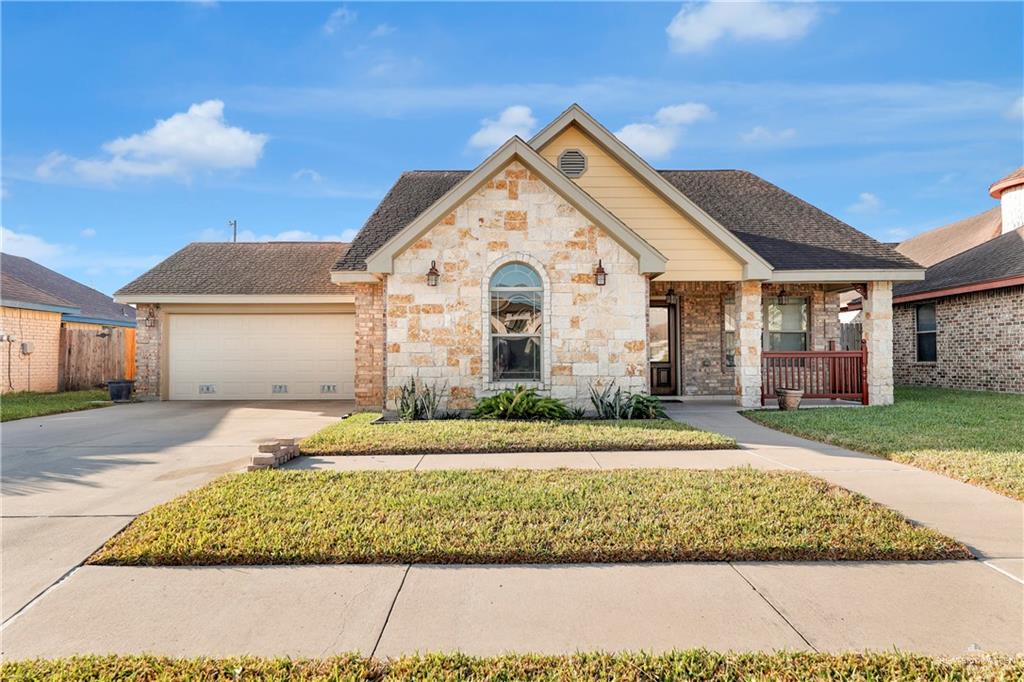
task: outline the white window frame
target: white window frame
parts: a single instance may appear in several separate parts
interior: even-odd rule
[[[789,301],[801,300],[805,302],[806,308],[806,330],[769,330],[769,310],[771,303],[777,302],[778,296],[765,297],[763,302],[762,313],[763,326],[762,335],[762,349],[767,352],[802,352],[812,350],[811,330],[812,326],[812,298],[808,296],[786,296]],[[803,351],[777,351],[770,346],[771,333],[784,333],[791,334],[804,333],[805,341]]]
[[[551,380],[551,344],[550,340],[551,318],[551,283],[543,264],[531,255],[523,252],[508,252],[492,262],[485,272],[481,282],[482,296],[482,357],[481,370],[485,391],[500,391],[512,388],[518,385],[543,390],[550,388]],[[542,300],[540,342],[541,356],[540,379],[536,381],[494,381],[492,371],[491,295],[491,281],[495,273],[502,267],[512,263],[520,263],[533,269],[539,276],[542,282]]]
[[[915,362],[925,364],[934,364],[938,362],[938,355],[937,334],[938,330],[937,307],[934,301],[915,305],[914,310],[915,332],[914,338],[915,344]],[[935,338],[935,357],[931,360],[921,360],[920,355],[919,337],[923,334],[932,334]],[[919,312],[921,307],[931,306],[933,311],[934,325],[934,329],[929,331],[922,331],[920,327]]]

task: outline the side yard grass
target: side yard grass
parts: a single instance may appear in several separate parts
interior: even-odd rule
[[[242,682],[300,680],[305,682],[336,681],[444,680],[465,682],[526,680],[559,682],[563,680],[636,682],[684,680],[698,682],[849,680],[935,681],[940,680],[1018,680],[1024,677],[1024,658],[993,655],[948,659],[893,652],[835,654],[782,652],[768,653],[719,653],[700,649],[659,654],[631,653],[579,653],[571,655],[551,656],[509,654],[487,658],[453,654],[428,654],[385,660],[370,659],[354,654],[318,660],[244,657],[219,659],[177,659],[148,656],[87,656],[61,659],[3,663],[0,678],[14,682],[53,680],[58,682],[141,680],[161,680],[167,682]]]
[[[300,442],[300,449],[306,455],[373,455],[396,454],[524,452],[628,450],[695,450],[736,448],[734,439],[701,430],[667,419],[623,421],[514,421],[469,419],[418,421],[373,424],[382,415],[373,413],[360,413],[325,428]]]
[[[107,391],[101,389],[91,390],[71,391],[58,393],[16,392],[4,394],[0,399],[0,421],[6,421],[83,410],[112,405]]]
[[[910,560],[965,559],[971,556],[963,545],[935,531],[912,525],[896,512],[807,474],[736,468],[724,470],[621,470],[605,471],[523,470],[321,472],[277,470],[228,475],[141,515],[89,559],[92,564],[143,565],[214,565],[366,563],[539,563],[764,560]]]
[[[896,461],[931,470],[1024,501],[1024,396],[930,388],[896,387],[895,405],[850,409],[807,409],[794,412],[756,411],[743,413],[749,418],[770,427],[803,437],[878,455]]]

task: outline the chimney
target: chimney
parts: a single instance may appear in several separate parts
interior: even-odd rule
[[[1005,234],[1024,226],[1024,165],[1013,172],[996,182],[989,188],[989,192],[992,197],[1000,200],[1001,208],[1001,219],[1002,225],[1001,232]]]

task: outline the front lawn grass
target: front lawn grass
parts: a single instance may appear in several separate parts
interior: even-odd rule
[[[697,682],[848,680],[944,681],[961,680],[1011,681],[1024,678],[1024,657],[993,655],[948,659],[892,652],[834,654],[785,652],[763,653],[721,653],[704,650],[687,650],[654,655],[643,653],[581,653],[557,656],[510,654],[493,657],[473,657],[460,654],[426,654],[386,660],[371,659],[354,654],[316,660],[254,657],[177,659],[151,656],[92,656],[5,663],[0,668],[0,678],[14,682],[52,680],[60,682],[133,680],[138,681],[190,682],[237,681],[244,682],[300,680],[304,682],[430,680],[470,682],[526,680],[560,682],[564,680],[636,682],[687,680]]]
[[[735,440],[718,434],[702,431],[669,419],[618,421],[585,420],[581,421],[515,421],[462,419],[401,422],[373,424],[382,415],[371,413],[360,413],[325,428],[300,442],[300,449],[306,455],[375,455],[398,454],[648,450],[695,450],[736,448]]]
[[[889,459],[931,470],[1024,501],[1024,395],[1015,395],[930,388],[898,387],[895,392],[895,403],[890,406],[842,409],[806,409],[793,412],[765,411],[745,412],[746,416],[767,426],[800,436],[882,456]]]
[[[225,476],[141,515],[90,559],[93,564],[152,565],[332,564],[399,563],[472,564],[761,560],[910,560],[971,558],[967,548],[933,530],[913,526],[897,513],[856,494],[806,474],[737,468],[725,470],[622,470],[606,471],[522,470],[322,472],[271,470]]]
[[[0,421],[6,421],[83,410],[112,405],[107,391],[98,389],[96,390],[85,390],[56,393],[18,392],[7,393],[0,397]]]

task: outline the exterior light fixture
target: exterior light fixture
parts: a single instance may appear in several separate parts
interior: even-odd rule
[[[436,262],[432,260],[430,268],[427,273],[427,285],[432,287],[437,286],[439,279],[440,274],[436,266]]]
[[[665,296],[665,301],[670,305],[674,305],[678,303],[679,299],[678,295],[675,292],[674,288],[669,288]]]
[[[783,286],[779,291],[777,295],[777,301],[779,305],[786,305],[788,302],[788,294]]]
[[[594,272],[595,282],[596,286],[605,286],[606,283],[607,273],[603,267],[602,260],[599,259],[598,265]]]
[[[149,311],[144,321],[146,327],[151,328],[156,326],[157,320],[155,316],[153,315],[152,311]]]

